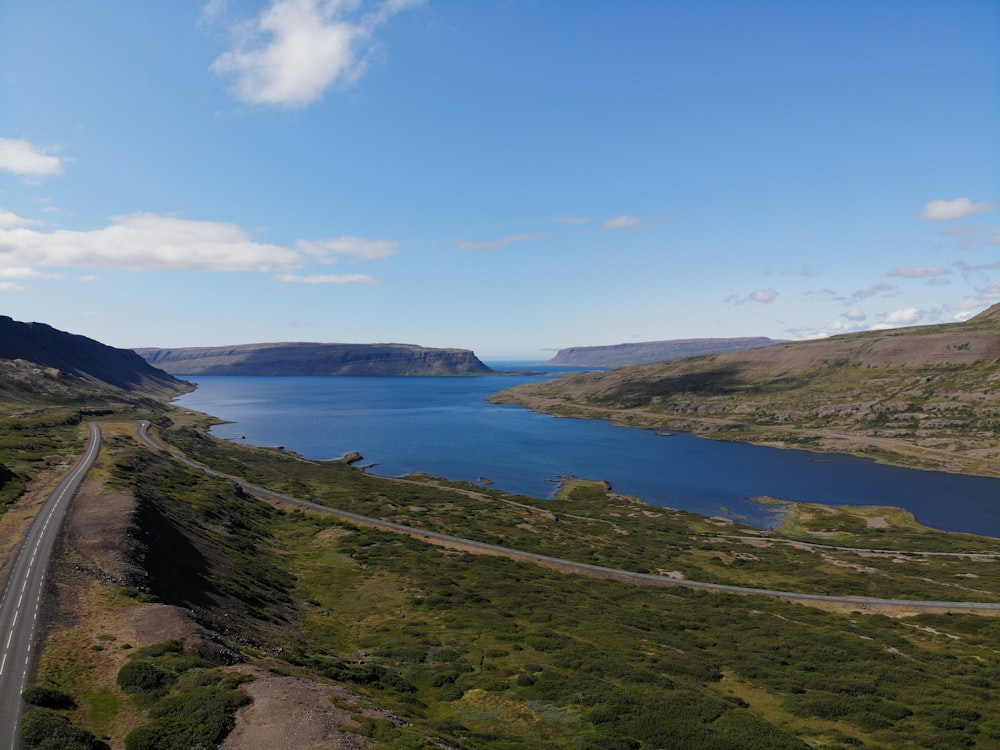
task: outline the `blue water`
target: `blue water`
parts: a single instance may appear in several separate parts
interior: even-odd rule
[[[773,512],[749,499],[767,495],[785,500],[843,505],[884,505],[909,509],[927,526],[1000,537],[1000,480],[889,467],[859,458],[714,441],[681,434],[663,436],[651,431],[613,426],[607,421],[558,418],[515,406],[487,404],[483,399],[501,389],[542,378],[525,374],[472,377],[264,377],[187,376],[199,386],[176,403],[230,421],[212,429],[217,436],[258,445],[282,446],[313,460],[336,458],[357,450],[373,473],[392,476],[421,472],[456,480],[487,481],[497,488],[534,497],[549,498],[566,475],[609,481],[617,492],[642,497],[647,502],[708,515],[727,515],[763,528],[774,524]]]

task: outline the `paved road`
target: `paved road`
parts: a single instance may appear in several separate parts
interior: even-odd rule
[[[101,433],[96,424],[90,422],[90,437],[86,453],[50,496],[33,522],[18,554],[0,604],[0,635],[3,639],[0,655],[0,747],[16,749],[23,747],[18,731],[18,724],[23,708],[21,694],[33,673],[38,615],[50,557],[70,502],[87,472],[97,459],[101,444]]]
[[[162,444],[148,434],[149,422],[143,422],[139,429],[139,437],[150,447],[168,452],[184,463],[214,476],[233,481],[254,494],[338,517],[351,522],[403,533],[439,544],[473,552],[500,555],[513,559],[525,560],[573,573],[646,585],[673,586],[742,594],[752,594],[815,603],[836,603],[854,605],[860,608],[894,606],[916,609],[962,611],[1000,611],[1000,602],[960,602],[892,599],[860,596],[839,596],[814,594],[702,582],[608,568],[470,540],[351,513],[272,491],[241,479],[209,468],[187,457],[176,448]]]

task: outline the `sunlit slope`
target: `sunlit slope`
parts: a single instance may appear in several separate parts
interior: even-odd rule
[[[724,438],[871,455],[887,461],[964,472],[1000,474],[1000,305],[995,305],[967,322],[850,334],[820,340],[788,343],[750,350],[617,369],[609,372],[582,374],[508,390],[493,398],[557,414],[612,418],[625,424],[682,430]]]

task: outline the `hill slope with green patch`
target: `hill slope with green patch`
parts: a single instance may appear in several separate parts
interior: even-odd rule
[[[571,375],[556,380],[520,386],[492,397],[495,402],[518,403],[538,410],[566,416],[608,418],[627,425],[680,430],[722,439],[854,453],[893,463],[967,473],[1000,474],[1000,305],[996,305],[967,322],[851,334],[819,340],[780,344],[751,350],[622,368],[608,372]]]

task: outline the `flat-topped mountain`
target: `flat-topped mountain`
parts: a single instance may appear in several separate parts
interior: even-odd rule
[[[616,367],[680,359],[695,356],[737,351],[772,345],[781,342],[765,337],[742,337],[738,338],[698,338],[629,343],[600,346],[571,347],[559,350],[547,364],[595,367]]]
[[[134,350],[151,364],[171,374],[188,375],[345,376],[427,376],[487,374],[493,371],[478,359],[472,351],[461,349],[437,349],[405,344],[360,344],[288,342],[212,347],[176,348],[172,349],[142,348]]]
[[[0,316],[0,400],[11,402],[46,400],[86,402],[129,394],[170,397],[191,389],[189,385],[150,365],[133,351],[111,347],[86,337],[58,330],[49,325],[35,322],[20,322],[6,316]]]

